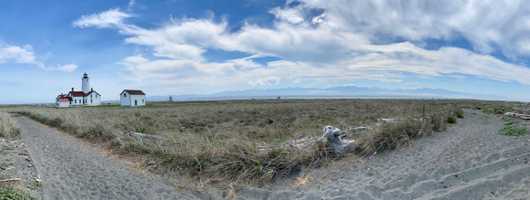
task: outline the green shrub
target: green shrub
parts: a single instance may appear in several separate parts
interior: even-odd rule
[[[457,118],[464,118],[464,111],[460,109],[461,110],[456,111],[456,113],[455,113]]]
[[[502,134],[508,136],[521,136],[529,134],[529,131],[527,127],[518,126],[517,124],[510,120],[508,120],[504,123],[504,127],[499,131],[501,135]]]
[[[19,190],[12,188],[4,187],[0,187],[0,200],[31,200],[35,199],[33,198],[28,194]]]
[[[455,117],[451,116],[447,117],[447,123],[450,124],[455,124],[457,121]]]

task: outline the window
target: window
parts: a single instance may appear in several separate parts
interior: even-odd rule
[[[127,97],[127,94],[125,92],[123,96],[126,97]]]

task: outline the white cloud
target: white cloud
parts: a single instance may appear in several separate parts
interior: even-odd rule
[[[281,79],[278,77],[271,76],[267,77],[264,77],[260,79],[254,81],[250,81],[249,83],[254,86],[271,86],[278,85],[280,83]]]
[[[128,18],[131,16],[130,15],[124,12],[123,12],[116,8],[117,9],[112,9],[96,14],[88,15],[84,15],[73,23],[74,27],[85,28],[93,27],[98,28],[106,28],[114,26],[118,26],[122,25],[124,19]]]
[[[270,11],[276,18],[272,27],[263,27],[253,24],[246,24],[235,32],[230,32],[228,22],[209,19],[186,19],[174,20],[155,28],[145,28],[123,23],[123,19],[118,20],[119,26],[111,26],[126,36],[127,43],[149,47],[152,51],[150,55],[137,55],[126,58],[121,62],[136,79],[150,84],[187,89],[210,91],[214,88],[225,89],[240,89],[249,87],[300,84],[314,84],[318,86],[329,84],[343,84],[358,80],[370,80],[400,82],[403,74],[414,74],[424,76],[434,76],[465,75],[501,81],[516,82],[530,86],[530,68],[501,60],[486,53],[498,47],[516,57],[525,56],[529,48],[528,39],[518,34],[503,34],[502,23],[512,28],[526,30],[524,24],[516,27],[505,19],[515,17],[510,11],[519,11],[515,4],[493,1],[460,1],[444,2],[424,1],[356,1],[336,0],[332,1],[305,0],[296,7],[276,8]],[[459,35],[463,36],[472,42],[475,49],[469,50],[453,47],[444,47],[434,50],[428,50],[413,44],[428,39],[451,40]],[[204,55],[208,49],[245,52],[251,57],[210,63]],[[264,56],[274,56],[280,60],[265,63],[257,63],[252,60]],[[503,15],[498,18],[486,13],[497,7]],[[388,37],[403,38],[410,42],[388,43]],[[318,9],[324,11],[316,14],[311,9]],[[515,44],[511,39],[522,42],[512,46],[507,44]],[[527,18],[523,16],[514,21],[520,21]],[[101,16],[105,12],[89,16]],[[89,25],[98,28],[105,26]],[[122,16],[131,16],[124,12]]]
[[[55,67],[51,67],[40,61],[35,57],[33,49],[30,45],[18,46],[14,45],[10,45],[0,44],[0,64],[13,63],[34,65],[44,70],[55,71],[72,72],[77,69],[77,65],[73,64],[60,65]]]
[[[10,45],[0,45],[0,64],[10,62],[12,62],[24,64],[32,64],[36,63],[34,54],[33,53],[32,47],[28,45],[22,47],[18,46]]]
[[[530,6],[526,1],[517,0],[509,1],[483,0],[435,1],[414,0],[404,1],[373,1],[351,0],[300,0],[301,6],[307,9],[323,9],[329,24],[335,27],[368,36],[375,41],[380,40],[381,35],[396,37],[417,41],[428,39],[436,39],[449,40],[456,37],[463,37],[473,45],[474,49],[482,53],[489,53],[498,48],[508,56],[513,58],[530,56],[530,51],[524,46],[517,45],[527,40],[530,32],[530,17],[528,13]]]
[[[46,70],[55,71],[71,72],[75,71],[78,67],[77,65],[73,64],[64,64],[66,65],[61,65],[54,67],[49,67],[45,68]]]
[[[271,13],[277,18],[288,22],[292,24],[299,24],[303,22],[304,20],[304,16],[302,15],[302,11],[297,9],[286,9],[276,8],[271,11]]]

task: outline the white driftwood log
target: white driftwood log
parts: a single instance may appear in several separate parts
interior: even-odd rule
[[[323,129],[323,134],[322,138],[326,140],[331,147],[334,152],[335,153],[340,155],[349,152],[354,151],[357,146],[354,140],[348,140],[344,139],[345,135],[344,132],[339,129],[332,126],[325,126]]]
[[[10,178],[12,179],[8,179],[0,180],[0,185],[9,184],[7,185],[12,184],[18,182],[22,181],[21,180],[20,178]]]
[[[512,117],[516,118],[519,118],[525,120],[530,120],[530,115],[517,113],[513,112],[508,112],[503,115]]]
[[[132,137],[139,137],[144,138],[155,139],[159,140],[164,139],[160,136],[156,135],[147,134],[136,132],[129,132],[128,135]]]
[[[154,141],[159,141],[163,140],[163,137],[156,135],[147,134],[136,132],[131,132],[133,131],[125,133],[130,137],[133,138],[139,142],[142,143],[145,141],[143,140]]]

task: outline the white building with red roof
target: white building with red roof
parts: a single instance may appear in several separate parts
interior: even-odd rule
[[[90,87],[89,76],[85,73],[82,78],[82,91],[76,91],[73,87],[68,94],[62,94],[57,96],[56,101],[57,107],[83,106],[94,106],[101,105],[101,95]]]
[[[72,98],[66,95],[62,94],[60,95],[58,95],[56,99],[56,103],[57,107],[62,108],[69,107],[70,105],[71,100],[72,102]]]

